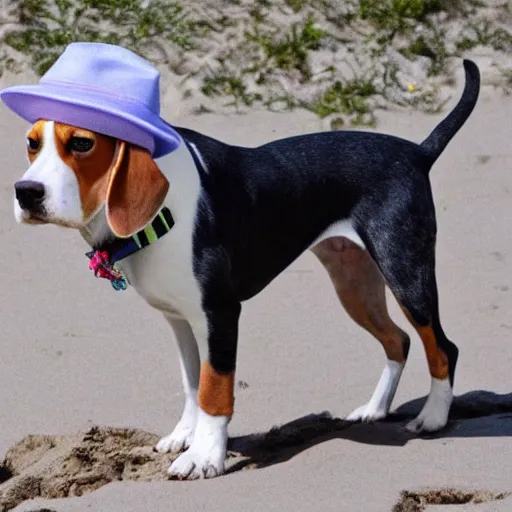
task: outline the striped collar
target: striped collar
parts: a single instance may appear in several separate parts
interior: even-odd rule
[[[169,232],[174,225],[174,220],[170,211],[167,207],[164,207],[150,224],[131,237],[126,239],[116,238],[112,238],[105,243],[98,247],[93,247],[93,252],[98,251],[108,251],[110,258],[110,262],[112,265],[153,243]]]
[[[127,280],[123,273],[116,267],[116,263],[122,260],[155,242],[169,232],[174,225],[174,220],[170,211],[167,207],[164,207],[150,224],[140,231],[129,238],[123,239],[115,237],[110,239],[98,246],[94,246],[86,255],[89,259],[89,268],[94,271],[96,277],[101,277],[110,280],[113,287],[117,290],[125,290],[127,287]]]

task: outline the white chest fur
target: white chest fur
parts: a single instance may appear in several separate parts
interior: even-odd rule
[[[170,183],[169,191],[164,204],[171,210],[175,223],[174,227],[159,240],[117,264],[124,271],[130,283],[136,290],[150,305],[167,314],[186,318],[189,320],[202,315],[201,303],[202,295],[193,271],[193,236],[197,205],[200,192],[200,182],[198,173],[193,160],[186,146],[184,142],[176,151],[157,160],[157,164]]]

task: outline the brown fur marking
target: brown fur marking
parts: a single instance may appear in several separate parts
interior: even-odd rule
[[[156,164],[147,150],[121,141],[119,143],[122,160],[115,163],[112,169],[108,186],[106,203],[107,207],[107,219],[114,234],[121,237],[127,237],[140,230],[151,221],[163,204],[169,188],[169,183]]]
[[[448,359],[445,353],[438,347],[435,334],[431,326],[424,327],[416,327],[418,333],[423,343],[430,371],[431,376],[438,379],[446,379],[449,375]]]
[[[27,134],[27,138],[31,138],[35,140],[40,142],[40,146],[38,150],[34,152],[27,148],[27,153],[30,163],[31,163],[36,159],[42,148],[44,143],[43,139],[43,135],[45,120],[40,120],[33,124],[30,130]]]
[[[222,415],[231,417],[233,413],[234,399],[234,372],[223,374],[215,371],[208,361],[204,361],[201,366],[198,399],[198,404],[202,410],[211,415],[216,416]]]
[[[116,146],[116,140],[110,137],[79,128],[55,122],[55,143],[60,158],[74,171],[78,181],[81,201],[84,218],[88,218],[105,201],[107,189],[109,171],[114,157]],[[72,137],[86,137],[95,141],[93,148],[87,153],[83,154],[71,152],[66,146]]]
[[[409,343],[407,334],[400,329],[391,319],[387,311],[384,280],[376,264],[368,253],[349,240],[341,237],[324,240],[313,249],[313,253],[317,256],[328,272],[340,301],[353,320],[368,331],[382,344],[388,359],[398,362],[404,362],[406,357],[404,350],[405,345]]]
[[[444,352],[438,347],[435,334],[431,326],[421,326],[416,323],[409,312],[404,307],[400,305],[402,310],[409,321],[415,328],[423,343],[431,376],[438,379],[443,379],[448,378],[449,374],[448,358]]]

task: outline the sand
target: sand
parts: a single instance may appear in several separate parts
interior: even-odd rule
[[[419,411],[430,385],[422,346],[390,296],[391,314],[413,339],[408,363],[394,403],[396,413],[386,421],[368,425],[348,425],[342,418],[370,397],[385,359],[380,346],[350,321],[337,302],[326,273],[310,253],[302,256],[263,292],[245,305],[240,330],[235,416],[231,424],[227,475],[210,481],[168,482],[164,472],[172,458],[151,451],[156,438],[169,432],[180,415],[182,402],[179,366],[170,332],[161,316],[143,303],[133,290],[116,294],[105,281],[95,280],[87,268],[86,246],[77,233],[53,227],[19,227],[12,214],[12,185],[26,167],[24,152],[26,125],[0,105],[0,168],[4,176],[0,194],[0,281],[3,291],[0,306],[0,458],[5,458],[0,473],[0,509],[22,512],[149,511],[347,511],[506,511],[512,509],[512,402],[510,369],[512,362],[512,251],[511,195],[512,191],[511,100],[493,87],[485,84],[475,112],[438,161],[431,173],[439,225],[437,266],[443,324],[461,351],[455,386],[456,398],[447,430],[433,436],[414,437],[404,429],[405,422]],[[191,115],[188,111],[177,115],[171,106],[178,100],[170,98],[164,105],[166,119],[233,143],[255,145],[279,137],[324,129],[322,122],[310,112]],[[378,129],[420,142],[442,117],[407,111],[383,112]],[[458,99],[456,93],[447,109]]]

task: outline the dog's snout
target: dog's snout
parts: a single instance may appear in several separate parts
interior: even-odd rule
[[[23,180],[15,183],[15,194],[21,208],[25,210],[32,211],[40,209],[45,196],[45,188],[42,183],[30,180]]]

